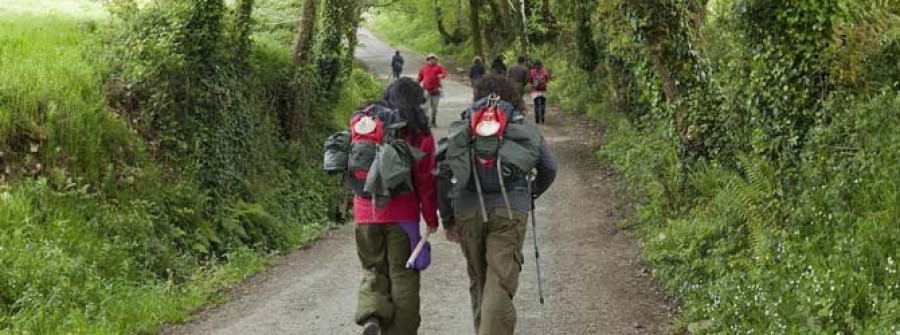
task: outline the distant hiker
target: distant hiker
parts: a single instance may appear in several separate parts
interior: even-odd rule
[[[397,50],[394,55],[391,62],[392,73],[392,77],[390,79],[394,80],[399,79],[402,73],[405,61],[401,55],[399,50]]]
[[[529,81],[529,69],[524,56],[519,56],[516,64],[509,69],[507,74],[507,78],[511,81],[515,88],[519,89],[520,94],[524,95],[526,86]]]
[[[469,76],[472,86],[474,87],[477,80],[478,80],[485,75],[486,71],[482,58],[476,55],[473,59],[473,63],[469,71]]]
[[[349,183],[354,192],[353,211],[356,224],[355,235],[358,256],[363,270],[363,275],[359,289],[355,322],[363,327],[363,335],[373,335],[378,333],[416,335],[420,324],[420,272],[430,264],[430,247],[426,246],[411,268],[407,268],[406,263],[420,239],[420,217],[424,217],[429,234],[437,231],[437,223],[435,178],[431,172],[434,168],[435,141],[427,122],[427,117],[421,107],[424,93],[421,87],[410,78],[400,78],[388,86],[382,100],[354,113],[350,122],[350,130],[333,135],[325,144],[325,171],[347,173]]]
[[[507,68],[504,62],[504,59],[502,55],[497,55],[494,59],[492,64],[491,67],[491,72],[494,74],[502,76],[506,75]]]
[[[432,127],[437,127],[436,120],[439,102],[442,94],[442,79],[447,78],[447,73],[443,66],[438,63],[438,57],[434,54],[429,54],[426,58],[426,64],[419,70],[418,77],[418,81],[426,91],[426,100],[429,106],[431,114],[430,122]]]
[[[532,209],[533,199],[544,193],[555,179],[559,163],[543,139],[539,129],[522,114],[524,104],[518,90],[505,78],[489,74],[475,84],[475,104],[463,113],[462,120],[454,122],[450,127],[447,137],[441,140],[437,157],[438,196],[442,217],[448,240],[460,242],[467,264],[475,330],[477,334],[503,335],[514,334],[517,316],[513,301],[518,287],[520,271],[524,260],[523,247],[527,224],[528,211]],[[534,169],[536,174],[531,184],[528,179]]]
[[[545,118],[547,102],[547,94],[548,84],[551,78],[549,72],[543,66],[540,60],[534,61],[534,66],[531,70],[529,76],[529,83],[531,86],[531,94],[535,107],[535,122],[542,125],[545,121]]]

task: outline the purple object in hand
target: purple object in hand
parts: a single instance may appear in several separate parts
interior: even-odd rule
[[[419,222],[407,222],[405,223],[399,223],[400,227],[406,232],[409,237],[410,243],[410,252],[411,254],[421,239],[420,227]],[[422,249],[414,261],[412,268],[418,271],[422,271],[428,268],[431,262],[430,247],[430,243],[426,242]]]

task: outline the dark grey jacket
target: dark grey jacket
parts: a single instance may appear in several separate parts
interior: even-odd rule
[[[404,66],[405,61],[403,57],[400,55],[394,55],[392,59],[391,65],[393,71],[398,72],[402,71]]]
[[[515,83],[517,89],[522,89],[528,83],[529,75],[529,71],[528,67],[520,63],[518,63],[509,69],[507,74],[507,78]]]

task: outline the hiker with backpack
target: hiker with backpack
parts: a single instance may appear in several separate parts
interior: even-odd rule
[[[528,83],[529,79],[529,69],[526,63],[526,58],[523,56],[518,56],[517,63],[508,70],[507,77],[517,89],[519,89],[520,94],[525,95],[525,89]]]
[[[426,243],[422,252],[407,267],[407,261],[423,238],[420,234],[420,217],[424,217],[427,227],[426,237],[437,230],[438,222],[436,207],[435,177],[431,172],[434,168],[435,141],[427,122],[427,118],[421,107],[424,93],[421,87],[410,78],[402,78],[395,81],[386,89],[381,102],[372,104],[354,113],[350,122],[350,130],[334,134],[325,143],[324,167],[326,171],[347,174],[348,182],[355,194],[353,201],[356,246],[363,273],[359,291],[355,322],[363,327],[363,335],[374,335],[379,333],[412,335],[417,333],[420,323],[420,273],[430,264],[430,248]]]
[[[417,80],[422,86],[426,93],[426,100],[429,106],[431,114],[431,127],[437,127],[436,120],[439,102],[442,95],[442,79],[447,78],[447,73],[443,66],[438,63],[438,59],[436,55],[432,53],[426,57],[426,63],[419,71]]]
[[[491,73],[502,76],[506,76],[507,68],[505,64],[503,55],[497,55],[494,59],[491,66],[490,71],[491,69]]]
[[[405,61],[401,54],[398,49],[392,59],[391,64],[392,72],[391,81],[399,79],[402,73]]]
[[[529,83],[531,86],[531,95],[534,103],[535,121],[538,124],[542,124],[545,122],[545,118],[547,102],[547,94],[548,84],[550,80],[550,74],[543,66],[540,60],[535,60],[534,65],[529,74]]]
[[[525,105],[517,88],[506,78],[495,75],[488,75],[475,84],[475,103],[463,113],[462,118],[451,125],[447,136],[441,140],[437,157],[438,196],[442,217],[448,240],[460,243],[467,265],[475,330],[476,334],[504,335],[514,333],[516,324],[516,310],[513,302],[518,286],[519,276],[524,259],[523,248],[527,225],[528,213],[532,209],[533,199],[544,193],[554,181],[558,168],[558,163],[536,125],[530,122],[523,114]]]
[[[473,59],[473,63],[469,70],[469,75],[471,86],[475,87],[475,84],[479,79],[485,75],[486,71],[482,58],[476,55]]]

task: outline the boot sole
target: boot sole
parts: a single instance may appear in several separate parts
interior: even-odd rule
[[[380,333],[380,327],[377,325],[372,324],[367,326],[363,329],[362,335],[379,335]]]

